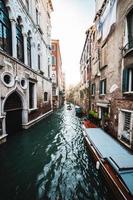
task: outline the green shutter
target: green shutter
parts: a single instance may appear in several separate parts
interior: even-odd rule
[[[102,81],[100,81],[99,84],[99,93],[102,94]]]
[[[104,81],[104,94],[106,94],[106,78]]]
[[[128,91],[129,83],[129,69],[125,69],[123,70],[123,74],[122,87],[122,92],[127,92]]]

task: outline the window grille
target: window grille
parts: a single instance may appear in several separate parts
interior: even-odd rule
[[[128,131],[129,130],[130,130],[131,117],[131,113],[127,112],[125,112],[125,116],[124,125],[124,130]]]

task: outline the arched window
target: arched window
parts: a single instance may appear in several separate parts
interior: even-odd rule
[[[40,44],[38,44],[38,69],[41,70],[41,62],[40,49]]]
[[[16,26],[16,32],[17,46],[17,58],[22,62],[24,62],[24,48],[23,39],[22,28],[20,22],[20,18],[18,18]]]
[[[29,12],[29,0],[26,0],[26,7]]]
[[[31,68],[31,36],[30,32],[28,32],[27,43],[27,56],[28,64]]]
[[[46,92],[44,92],[44,101],[48,101],[48,93]]]
[[[128,34],[128,38],[129,48],[133,48],[133,9],[128,13],[127,18],[127,22]]]
[[[7,8],[6,8],[3,0],[0,0],[0,48],[11,55],[12,44],[11,41],[12,41],[11,34],[11,24],[10,22]]]

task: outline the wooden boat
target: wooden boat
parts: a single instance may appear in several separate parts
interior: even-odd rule
[[[116,200],[133,200],[133,155],[113,138],[106,133],[102,129],[93,127],[92,128],[88,128],[84,122],[83,129],[83,135],[87,145],[87,147],[91,154],[96,164],[96,168],[100,170],[104,176],[112,192],[116,197]]]

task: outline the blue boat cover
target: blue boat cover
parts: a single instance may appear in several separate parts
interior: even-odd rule
[[[132,194],[133,196],[133,154],[132,154],[118,142],[104,131],[102,129],[98,128],[85,128],[86,134],[90,141],[102,158],[107,159],[117,172],[124,183]]]

